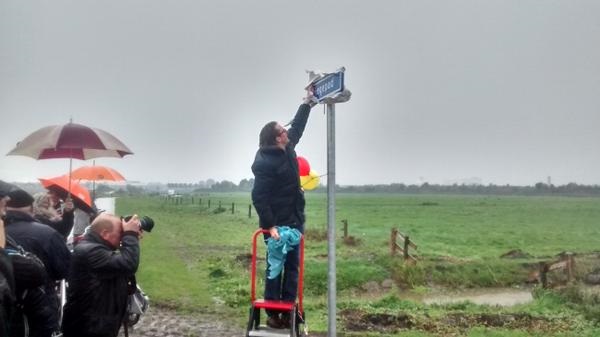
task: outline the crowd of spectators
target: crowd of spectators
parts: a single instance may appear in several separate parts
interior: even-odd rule
[[[95,217],[86,233],[75,247],[73,254],[67,245],[67,239],[73,229],[76,209],[71,199],[61,200],[54,192],[40,193],[34,196],[15,186],[0,180],[0,337],[15,337],[28,336],[32,337],[73,336],[96,336],[117,337],[125,313],[127,297],[139,263],[139,249],[140,223],[136,215],[127,222],[113,215],[105,214]],[[34,262],[38,262],[43,272],[33,276],[34,268],[24,269],[16,264],[16,256],[24,253]],[[65,294],[60,294],[56,291],[65,279],[69,285]],[[61,317],[63,306],[59,295],[66,297],[65,316]],[[27,278],[41,278],[41,282],[33,284]],[[84,217],[88,224],[91,219]]]

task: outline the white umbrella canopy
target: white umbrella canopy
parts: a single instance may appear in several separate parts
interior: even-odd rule
[[[130,149],[114,136],[105,131],[95,128],[73,123],[63,124],[44,127],[34,132],[18,143],[16,147],[6,155],[20,155],[38,159],[67,158],[84,160],[102,157],[116,157],[120,158],[133,153]]]
[[[6,155],[18,155],[30,157],[38,160],[42,159],[65,158],[69,158],[69,184],[68,191],[70,195],[71,183],[72,159],[77,159],[84,160],[102,157],[115,157],[120,158],[133,153],[130,149],[114,136],[106,131],[70,122],[63,125],[55,125],[44,127],[32,133],[18,143],[16,147]]]

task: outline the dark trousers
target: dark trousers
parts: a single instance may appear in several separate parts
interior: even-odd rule
[[[267,264],[265,280],[265,292],[264,296],[265,300],[278,300],[294,302],[296,300],[298,287],[299,265],[299,245],[286,254],[283,272],[273,279],[268,278],[269,263],[268,262],[268,253],[267,256]],[[278,312],[268,310],[266,311],[269,316],[278,314]]]

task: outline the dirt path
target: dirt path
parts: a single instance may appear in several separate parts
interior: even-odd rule
[[[233,326],[221,318],[210,315],[183,315],[171,310],[162,308],[150,307],[146,313],[129,333],[129,337],[232,337],[237,337],[244,336],[245,332],[242,328]],[[123,329],[121,329],[120,337],[124,336]]]

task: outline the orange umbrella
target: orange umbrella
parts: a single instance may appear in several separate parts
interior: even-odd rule
[[[125,181],[125,178],[117,171],[111,168],[104,166],[84,166],[79,168],[72,171],[71,176],[72,179],[88,180],[93,181],[99,180],[116,181]]]
[[[95,189],[95,184],[96,180],[117,181],[125,181],[125,178],[117,171],[111,168],[103,166],[94,166],[84,166],[72,171],[71,175],[72,179],[89,180],[93,182],[92,200],[96,200]]]
[[[40,178],[38,179],[46,189],[53,191],[63,199],[67,198],[69,194],[69,187],[70,185],[70,195],[76,207],[88,213],[93,211],[91,198],[88,190],[84,187],[80,185],[75,181],[71,180],[69,185],[69,179],[67,175],[46,179]]]

